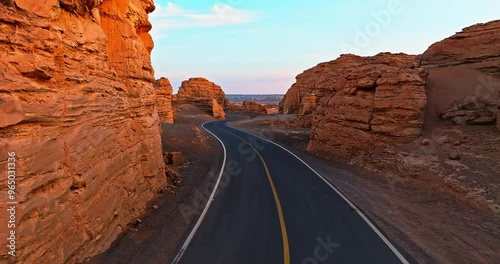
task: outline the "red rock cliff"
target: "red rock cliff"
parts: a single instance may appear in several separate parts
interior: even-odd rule
[[[423,115],[426,103],[425,84],[425,71],[417,67],[416,55],[382,53],[372,57],[362,57],[351,55],[343,55],[338,59],[327,64],[330,71],[318,71],[322,79],[328,80],[328,89],[326,93],[318,102],[312,123],[313,128],[308,149],[312,153],[328,158],[342,159],[346,160],[362,151],[369,151],[374,148],[383,147],[384,143],[405,142],[413,140],[421,134],[423,126]]]
[[[228,109],[229,103],[228,99],[226,97],[224,92],[220,86],[204,78],[198,77],[183,81],[181,87],[180,87],[175,100],[177,104],[192,104],[211,115],[219,119],[225,119],[225,110]]]
[[[154,78],[149,55],[154,45],[148,32],[151,27],[147,14],[155,9],[152,0],[52,0],[44,1],[12,0],[0,2],[0,106],[0,159],[2,176],[6,174],[7,151],[16,152],[17,250],[17,263],[73,263],[102,252],[115,240],[125,226],[139,215],[158,190],[166,187],[164,164],[162,157],[158,114],[155,108]],[[0,246],[1,262],[9,259],[3,239]],[[7,230],[4,224],[0,226],[0,237],[5,238]],[[3,208],[0,222],[5,223],[7,217]],[[1,180],[0,185],[2,192],[6,189],[6,181]]]

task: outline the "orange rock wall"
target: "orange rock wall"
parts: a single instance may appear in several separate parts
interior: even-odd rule
[[[197,106],[202,110],[218,119],[226,119],[225,111],[229,106],[229,101],[226,97],[224,92],[220,86],[202,77],[197,77],[182,82],[182,84],[175,98],[175,102],[178,104],[191,104]]]
[[[343,55],[336,60],[328,63],[331,72],[323,73],[321,78],[330,79],[327,93],[319,101],[314,113],[311,136],[307,151],[329,159],[339,159],[348,160],[362,152],[368,152],[378,148],[383,148],[385,143],[402,143],[411,141],[421,135],[423,128],[424,111],[426,106],[425,71],[418,67],[417,57],[404,54],[381,53],[373,57],[361,57],[353,55]]]
[[[166,186],[164,163],[162,158],[159,120],[155,105],[154,77],[150,61],[150,53],[153,43],[148,33],[150,26],[146,14],[154,9],[153,1],[142,0],[53,0],[43,1],[14,0],[0,2],[0,120],[0,175],[6,175],[7,152],[16,152],[16,181],[17,263],[73,263],[102,252],[114,241],[126,225],[138,217],[155,194]],[[0,263],[14,261],[6,253],[6,227],[3,223],[0,227]],[[6,192],[6,180],[4,176],[0,180],[0,193]],[[6,208],[1,208],[0,223],[7,222]]]

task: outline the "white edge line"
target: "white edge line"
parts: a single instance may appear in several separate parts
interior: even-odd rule
[[[197,222],[191,231],[189,235],[173,261],[172,260],[172,264],[177,264],[182,257],[202,222],[209,208],[217,190],[223,174],[226,162],[227,154],[226,148],[224,144],[221,139],[216,136],[216,135],[205,128],[205,124],[215,121],[207,121],[201,125],[203,129],[215,137],[219,141],[223,148],[224,155],[223,162],[217,181],[211,194],[204,209],[199,218]]]
[[[286,148],[277,143],[262,137],[254,134],[235,127],[226,123],[226,126],[234,129],[251,135],[273,144],[281,148],[286,151],[299,160],[305,165],[319,177],[328,185],[342,198],[347,202],[349,206],[355,210],[361,217],[375,232],[382,240],[392,251],[399,259],[403,264],[410,264],[405,258],[396,248],[382,233],[362,212],[359,208],[352,203],[349,199],[334,186],[319,173],[303,160],[295,154]]]

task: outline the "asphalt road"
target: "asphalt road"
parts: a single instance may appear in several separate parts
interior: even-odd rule
[[[215,121],[204,125],[205,129],[218,138],[223,144],[225,151],[225,162],[218,183],[203,213],[183,245],[173,263],[215,263],[219,264],[272,263],[301,263],[305,264],[326,263],[405,263],[412,262],[402,250],[391,242],[352,204],[340,193],[297,157],[276,145],[246,133],[227,126],[225,121]]]

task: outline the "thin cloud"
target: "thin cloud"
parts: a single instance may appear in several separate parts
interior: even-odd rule
[[[205,13],[201,13],[191,10],[185,9],[179,6],[169,2],[166,6],[157,5],[156,11],[150,15],[150,21],[152,22],[154,30],[171,29],[203,28],[231,25],[243,24],[255,21],[257,17],[254,13],[247,10],[239,9],[227,4],[216,4],[211,7],[209,12]]]

